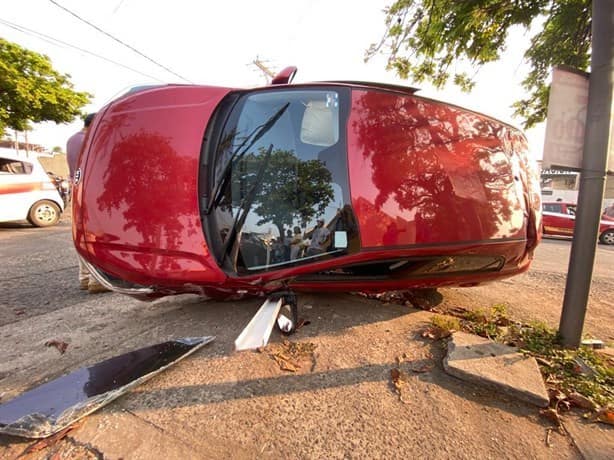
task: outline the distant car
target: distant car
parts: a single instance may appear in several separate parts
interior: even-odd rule
[[[0,222],[27,220],[34,226],[42,227],[54,225],[58,222],[64,209],[64,203],[54,184],[45,171],[36,157],[25,158],[7,149],[3,149],[0,153]]]
[[[527,271],[540,236],[541,214],[539,179],[528,157],[526,138],[517,129],[481,114],[416,95],[414,88],[363,82],[325,82],[289,85],[294,68],[287,68],[274,79],[272,86],[252,89],[175,85],[140,88],[104,106],[92,124],[79,160],[73,190],[73,235],[76,247],[97,278],[116,291],[142,298],[189,292],[217,298],[232,298],[285,291],[368,291],[445,286],[470,286]]]
[[[576,204],[561,202],[545,202],[542,204],[543,228],[543,234],[555,236],[573,236],[576,216]],[[614,221],[606,218],[602,216],[599,229],[599,241],[604,244],[610,245],[614,244]]]

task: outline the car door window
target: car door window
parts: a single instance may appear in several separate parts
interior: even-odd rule
[[[547,203],[543,205],[543,210],[546,212],[558,213],[562,213],[562,206],[561,204],[553,203]]]
[[[27,162],[19,161],[12,159],[0,158],[0,173],[8,174],[19,175],[31,174],[33,168],[31,163]]]

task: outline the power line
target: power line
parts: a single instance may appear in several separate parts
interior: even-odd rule
[[[98,58],[149,78],[163,83],[164,81],[158,78],[142,72],[138,70],[113,60],[88,50],[42,33],[7,21],[0,18],[0,23],[8,27],[27,35],[33,36],[54,45],[59,46],[58,44],[66,46],[91,55]]]
[[[119,39],[92,23],[70,10],[58,3],[54,0],[48,0],[54,5],[70,14],[76,18],[110,38],[126,47],[153,63],[181,79],[189,83],[194,83],[189,80],[173,71],[167,67],[161,64],[149,57],[144,54],[135,48]]]

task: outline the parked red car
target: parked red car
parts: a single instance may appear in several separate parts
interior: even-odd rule
[[[252,89],[173,85],[143,88],[117,99],[101,110],[90,128],[75,177],[73,235],[77,250],[102,282],[125,294],[148,297],[187,292],[218,298],[266,294],[282,290],[368,291],[445,286],[470,286],[525,272],[540,237],[540,191],[536,171],[528,158],[526,138],[517,129],[478,113],[416,95],[414,89],[374,83],[329,82],[289,85],[294,68],[285,69],[270,86]]]
[[[576,212],[576,205],[571,203],[557,202],[545,202],[542,204],[543,212],[543,234],[555,236],[573,236]],[[604,244],[610,245],[614,244],[614,221],[606,216],[603,216],[600,223],[599,232],[599,241]]]

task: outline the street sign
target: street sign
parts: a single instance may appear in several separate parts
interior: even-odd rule
[[[588,99],[589,74],[567,66],[558,66],[553,69],[552,81],[549,98],[544,148],[543,162],[544,168],[559,168],[575,170],[581,170]],[[610,143],[610,152],[607,173],[614,174],[614,162],[613,145]],[[614,132],[611,132],[611,139]]]

